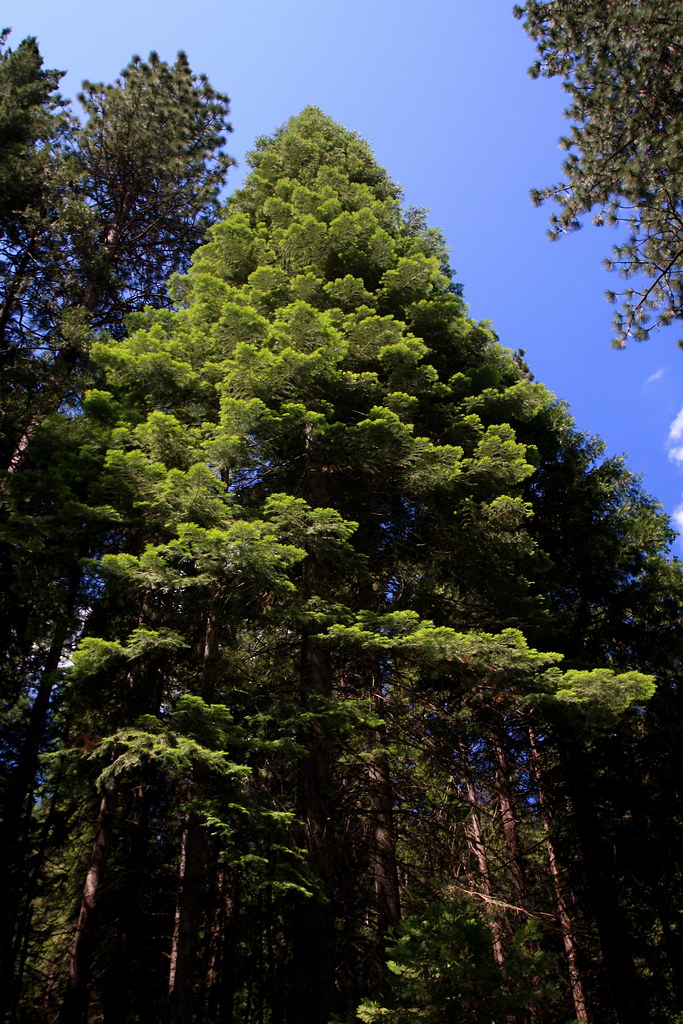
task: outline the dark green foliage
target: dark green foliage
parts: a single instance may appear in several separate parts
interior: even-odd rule
[[[666,983],[648,984],[643,963],[664,914],[649,910],[646,937],[638,933],[636,883],[598,899],[595,882],[608,871],[624,882],[634,865],[623,852],[629,833],[650,849],[642,826],[630,828],[621,762],[654,763],[650,747],[662,724],[646,710],[654,675],[668,680],[671,717],[678,631],[667,609],[680,601],[680,573],[666,557],[667,527],[628,471],[574,431],[565,410],[498,343],[491,329],[468,319],[440,237],[417,211],[403,211],[400,194],[362,140],[309,107],[252,154],[252,173],[171,289],[176,307],[131,316],[126,336],[101,335],[91,345],[89,378],[71,412],[56,411],[36,425],[22,468],[8,480],[5,538],[15,560],[15,604],[6,655],[14,688],[8,704],[7,761],[20,756],[21,713],[40,694],[48,698],[29,787],[33,803],[20,809],[24,859],[37,866],[21,900],[42,926],[15,929],[16,1019],[73,1022],[163,1020],[173,1024],[328,1024],[332,1020],[495,1020],[563,1024],[581,1005],[567,947],[574,940],[593,1021],[613,1023],[622,1008],[613,988],[620,972],[648,1008],[677,1010],[670,950],[658,957]],[[635,794],[664,793],[661,766]],[[31,670],[20,616],[32,610]],[[43,589],[30,592],[40,565]],[[622,921],[622,943],[609,931]]]
[[[172,273],[186,269],[192,252],[217,214],[219,192],[231,161],[221,150],[227,125],[228,98],[211,87],[204,76],[194,75],[183,53],[171,67],[152,53],[147,63],[136,57],[113,86],[85,83],[80,99],[84,114],[83,122],[71,115],[56,91],[60,73],[44,70],[35,39],[24,40],[14,52],[6,46],[6,32],[0,54],[2,105],[0,112],[0,326],[2,415],[0,425],[2,468],[14,471],[20,466],[38,420],[64,402],[71,403],[80,386],[93,331],[105,330],[120,338],[126,315],[147,305],[168,306],[166,283]]]
[[[358,1018],[366,1024],[410,1024],[421,1021],[431,1024],[456,1024],[463,1020],[477,1024],[486,1024],[499,1019],[529,1020],[529,1009],[524,1009],[524,997],[528,998],[528,976],[536,975],[535,1008],[539,1013],[541,1001],[552,1001],[556,996],[547,958],[536,949],[537,931],[533,926],[523,925],[512,941],[509,955],[503,971],[492,961],[490,953],[490,932],[471,906],[450,898],[437,905],[426,905],[419,916],[405,918],[388,953],[388,978],[391,995],[384,1006],[374,1000],[366,1000],[357,1010]]]
[[[683,318],[683,233],[681,229],[683,178],[683,13],[680,4],[641,0],[530,0],[514,9],[517,17],[524,18],[524,28],[538,44],[539,59],[530,70],[533,77],[560,75],[572,101],[565,114],[572,123],[571,133],[560,142],[570,153],[563,167],[566,179],[560,184],[531,193],[536,204],[552,198],[561,208],[551,219],[551,238],[579,227],[581,214],[593,213],[594,224],[624,224],[629,234],[616,245],[606,265],[628,279],[643,277],[645,282],[608,295],[611,301],[623,300],[622,311],[615,316],[615,345],[623,348],[629,337],[643,341],[654,328]]]

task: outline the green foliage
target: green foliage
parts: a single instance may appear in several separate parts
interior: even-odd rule
[[[527,699],[528,705],[538,708],[552,720],[563,722],[586,736],[605,728],[614,728],[619,715],[635,705],[639,706],[651,699],[656,689],[653,677],[637,671],[618,674],[609,669],[595,669],[590,671],[572,670],[562,673],[555,669],[547,673],[543,680],[548,693],[531,695]]]
[[[179,53],[173,66],[161,61],[156,53],[151,53],[147,62],[135,57],[113,85],[85,82],[79,98],[86,120],[73,139],[73,160],[78,169],[82,201],[95,213],[92,236],[77,241],[76,251],[85,268],[86,285],[84,297],[95,326],[103,326],[119,337],[123,334],[124,315],[147,304],[167,306],[166,283],[170,275],[185,268],[194,249],[201,241],[218,208],[218,194],[232,160],[221,152],[227,125],[228,97],[212,88],[205,76],[194,76],[184,53]],[[96,300],[90,299],[89,293],[97,292]]]
[[[0,44],[0,149],[0,341],[2,345],[2,416],[0,420],[0,449],[3,469],[20,467],[36,423],[64,401],[72,402],[87,364],[94,331],[107,331],[119,338],[125,334],[125,317],[149,304],[168,307],[167,280],[175,272],[184,270],[218,211],[218,195],[232,161],[221,151],[227,124],[228,98],[212,88],[204,76],[194,75],[183,53],[171,67],[152,53],[147,63],[136,57],[112,86],[85,83],[80,99],[85,115],[82,122],[72,116],[56,90],[61,74],[44,70],[35,39],[27,38],[12,52],[5,33]]]
[[[409,916],[403,921],[389,949],[387,984],[391,997],[382,1001],[366,1000],[356,1009],[357,1017],[366,1024],[412,1024],[419,1021],[429,1024],[453,1024],[465,1020],[470,1024],[488,1024],[499,1019],[526,1020],[521,993],[514,990],[524,975],[534,972],[536,989],[533,999],[538,1004],[554,995],[548,959],[534,947],[537,934],[533,925],[521,926],[513,941],[510,956],[503,970],[492,960],[489,931],[483,921],[465,904],[451,898],[445,898],[438,904],[427,905],[419,915]]]
[[[20,710],[43,701],[43,775],[34,774],[34,824],[21,833],[37,852],[45,927],[26,934],[27,958],[40,965],[21,1006],[59,1016],[78,906],[96,935],[89,950],[73,947],[93,1019],[151,1019],[167,1003],[170,961],[189,998],[189,1020],[325,1024],[331,1018],[374,1020],[564,1020],[572,1010],[547,837],[563,834],[561,869],[574,887],[592,996],[609,1017],[577,826],[580,816],[562,759],[570,746],[590,763],[586,786],[620,838],[629,813],[615,796],[618,758],[640,754],[639,737],[679,660],[670,613],[681,593],[679,572],[665,556],[668,529],[628,471],[574,431],[565,410],[499,345],[491,327],[468,319],[439,233],[428,228],[423,212],[402,209],[400,193],[363,142],[310,107],[254,152],[251,173],[172,290],[176,309],[150,309],[92,343],[88,375],[73,404],[34,423],[26,460],[6,485],[7,513],[0,534],[14,567],[6,620],[8,678],[6,762],[22,756]],[[92,156],[129,121],[132,96],[144,104],[187,73],[150,60],[111,89],[91,89]],[[138,169],[143,178],[157,155],[173,140],[158,139]],[[536,771],[529,727],[541,727],[542,767]],[[38,905],[26,882],[22,906]]]
[[[618,243],[606,265],[628,279],[645,277],[645,283],[607,294],[611,301],[623,300],[622,310],[615,316],[615,346],[624,347],[629,337],[643,341],[655,328],[683,318],[681,211],[683,152],[683,14],[678,4],[662,4],[654,0],[531,0],[515,8],[515,15],[524,19],[524,29],[536,41],[540,59],[529,69],[533,77],[559,75],[572,100],[565,114],[573,124],[569,136],[560,140],[569,155],[563,167],[567,180],[531,194],[537,204],[552,198],[561,208],[551,219],[551,238],[580,227],[580,215],[592,212],[594,224],[625,225],[628,231],[626,241]]]

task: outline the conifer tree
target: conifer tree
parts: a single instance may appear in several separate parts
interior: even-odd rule
[[[74,415],[89,371],[88,350],[95,331],[121,335],[125,315],[148,304],[167,305],[166,280],[171,272],[183,270],[217,210],[217,195],[231,160],[221,152],[228,100],[192,72],[183,54],[171,68],[153,54],[147,63],[136,57],[114,86],[86,85],[84,124],[72,117],[57,91],[61,73],[45,70],[35,39],[28,38],[12,51],[5,31],[0,42],[0,400],[0,563],[3,580],[0,652],[3,674],[0,739],[4,783],[0,795],[0,845],[4,877],[0,955],[3,975],[10,978],[20,944],[19,905],[30,883],[28,824],[41,752],[50,741],[51,698],[61,663],[93,598],[82,561],[102,543],[95,520],[83,521],[69,502],[82,492],[83,474],[97,469],[62,440],[72,420],[56,417],[38,439],[37,426],[58,409]],[[0,1001],[12,991],[11,983],[4,987]],[[35,458],[28,459],[35,440]]]
[[[252,153],[252,172],[172,290],[175,309],[139,314],[123,339],[101,338],[92,347],[93,380],[72,419],[56,412],[38,427],[24,479],[49,457],[73,469],[61,475],[63,519],[78,533],[81,601],[72,667],[59,674],[53,751],[45,761],[36,813],[48,810],[44,862],[32,901],[44,923],[22,937],[26,963],[42,965],[24,984],[24,1016],[39,1004],[63,1024],[143,1019],[288,1024],[362,1020],[511,1020],[549,1024],[568,1019],[581,984],[607,1022],[615,1012],[598,965],[578,978],[565,941],[579,929],[586,959],[608,952],[611,984],[624,964],[624,949],[606,933],[625,905],[594,906],[595,868],[605,870],[603,827],[588,828],[576,790],[577,760],[606,807],[615,767],[605,758],[591,764],[608,729],[615,750],[631,750],[625,710],[635,703],[635,722],[652,691],[642,633],[625,621],[626,593],[661,595],[666,534],[646,500],[628,517],[638,488],[616,465],[595,466],[553,396],[529,377],[486,325],[469,321],[441,239],[419,212],[403,210],[400,193],[364,142],[310,107]],[[572,547],[591,514],[614,541],[604,581],[590,593],[590,610],[609,622],[602,633],[576,596]],[[54,530],[54,498],[28,488],[17,495],[8,528]],[[569,502],[567,521],[558,523],[553,492]],[[546,761],[537,771],[529,730]],[[566,851],[557,841],[566,832],[577,838]]]
[[[591,213],[595,224],[625,225],[629,235],[615,246],[605,265],[627,279],[644,277],[646,281],[606,295],[613,302],[624,300],[614,319],[614,346],[624,347],[628,339],[645,340],[653,329],[683,318],[683,231],[681,227],[683,147],[683,11],[678,3],[663,4],[650,0],[529,0],[514,9],[515,16],[524,19],[524,29],[537,43],[539,58],[530,69],[531,77],[560,77],[572,100],[564,115],[572,122],[571,133],[559,141],[569,154],[563,166],[566,179],[558,184],[531,192],[536,204],[552,199],[561,209],[551,216],[550,238],[580,227],[580,216]]]
[[[35,39],[27,38],[12,52],[5,31],[0,42],[0,81],[3,87],[0,133],[4,148],[0,162],[0,342],[2,353],[0,444],[3,471],[19,469],[37,421],[82,387],[76,376],[85,369],[91,332],[105,330],[120,338],[126,315],[149,305],[168,306],[166,283],[172,273],[185,270],[191,254],[218,213],[218,195],[232,161],[222,150],[228,125],[228,98],[212,88],[205,76],[195,76],[183,52],[171,66],[152,53],[147,62],[135,57],[113,85],[85,82],[79,100],[84,112],[83,123],[71,114],[56,90],[62,73],[45,70]]]

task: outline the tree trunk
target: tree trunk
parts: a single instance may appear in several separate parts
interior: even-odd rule
[[[517,820],[513,805],[508,774],[507,760],[500,736],[494,732],[491,740],[496,766],[496,773],[497,795],[501,818],[501,822],[508,856],[508,866],[510,873],[513,891],[516,899],[523,905],[527,903],[527,891],[518,833]]]
[[[569,981],[576,1017],[578,1024],[590,1024],[586,998],[579,961],[579,954],[574,934],[573,919],[559,867],[550,827],[550,813],[549,800],[545,786],[538,745],[533,728],[529,726],[529,736],[533,767],[542,819],[545,833],[549,864],[552,879],[565,952],[567,959]]]
[[[185,817],[182,830],[178,876],[178,888],[169,969],[169,1024],[190,1024],[199,1008],[195,1003],[195,992],[198,938],[201,923],[202,897],[206,861],[206,837],[194,815],[190,811]]]
[[[290,989],[287,1002],[286,1024],[327,1024],[333,1002],[334,986],[335,916],[334,901],[334,840],[332,814],[332,767],[328,740],[320,723],[314,720],[300,739],[307,751],[299,766],[297,801],[298,816],[304,823],[309,867],[319,886],[319,892],[308,898],[298,897],[292,918],[292,952]],[[302,703],[304,708],[311,706],[310,695],[329,699],[331,693],[331,671],[327,652],[312,636],[303,636],[301,662]]]
[[[400,921],[400,898],[393,816],[393,789],[386,750],[386,728],[382,726],[371,731],[370,740],[372,751],[368,764],[369,797],[373,835],[373,885],[376,903],[378,936],[381,943],[388,930]],[[381,715],[383,710],[381,668],[376,664],[372,672],[371,691],[373,709],[377,715]]]
[[[507,854],[507,861],[515,899],[522,908],[529,908],[529,899],[519,839],[517,820],[513,804],[508,769],[508,764],[500,732],[495,726],[492,732],[491,741],[496,767],[496,783],[498,804]],[[542,1013],[538,1005],[529,1005],[528,1010],[531,1024],[541,1024]],[[536,942],[529,947],[533,952],[538,948]],[[532,985],[538,978],[532,978]]]
[[[88,1011],[89,987],[101,891],[107,860],[110,852],[117,797],[117,787],[114,778],[109,778],[104,785],[100,805],[96,834],[84,887],[69,970],[67,986],[59,1018],[59,1024],[86,1024]]]
[[[212,924],[209,951],[209,966],[207,988],[207,1024],[234,1024],[234,999],[236,987],[236,969],[238,926],[238,893],[237,874],[235,870],[222,866],[217,869],[216,878],[216,903]]]
[[[45,731],[54,684],[68,634],[68,626],[63,623],[56,628],[51,646],[47,654],[38,686],[28,719],[26,734],[16,768],[7,783],[0,832],[0,874],[4,880],[0,894],[0,917],[2,924],[0,943],[0,976],[5,980],[0,987],[0,1020],[4,1020],[15,994],[15,963],[19,933],[19,924],[26,895],[27,863],[31,839],[30,835],[32,799],[36,783],[39,755]],[[34,862],[32,874],[36,873],[38,865]]]
[[[505,959],[503,940],[503,931],[500,919],[493,908],[493,889],[486,847],[482,830],[475,790],[470,771],[468,752],[463,742],[460,749],[462,768],[470,811],[468,827],[468,840],[471,851],[477,863],[482,894],[487,905],[487,918],[492,937],[492,949],[494,960],[499,967],[503,966]]]
[[[647,1017],[643,1004],[641,991],[628,936],[627,922],[620,906],[614,879],[612,860],[607,851],[595,810],[590,800],[588,784],[582,753],[571,739],[562,745],[562,757],[591,900],[591,907],[596,923],[613,1003],[620,1024],[641,1024]]]
[[[132,994],[131,963],[135,954],[136,927],[139,921],[139,904],[145,878],[145,865],[149,842],[148,821],[149,803],[144,776],[134,790],[132,811],[127,826],[127,859],[122,876],[123,881],[117,897],[119,915],[115,947],[103,986],[104,991],[102,999],[104,1024],[119,1024],[127,1019]]]

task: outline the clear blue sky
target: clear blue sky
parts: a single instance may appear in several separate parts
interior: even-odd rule
[[[523,349],[535,377],[569,403],[579,429],[602,436],[610,454],[625,454],[630,468],[643,475],[646,489],[683,523],[683,353],[676,349],[673,329],[618,353],[610,348],[612,309],[602,296],[619,281],[600,266],[614,239],[611,230],[590,227],[553,244],[544,237],[549,210],[532,208],[528,189],[558,181],[562,156],[556,141],[567,128],[562,116],[564,98],[559,82],[533,81],[526,75],[535,50],[511,12],[512,0],[138,0],[3,0],[1,22],[12,27],[14,45],[26,35],[37,35],[46,65],[69,71],[61,86],[64,95],[75,96],[82,79],[111,82],[135,53],[145,58],[152,48],[170,62],[180,48],[186,51],[194,71],[206,73],[213,85],[231,96],[234,131],[226,148],[241,164],[232,174],[228,189],[237,186],[246,171],[243,158],[257,135],[267,134],[311,103],[368,140],[390,175],[403,186],[407,203],[429,208],[431,223],[443,230],[473,318],[492,320],[504,346]]]

